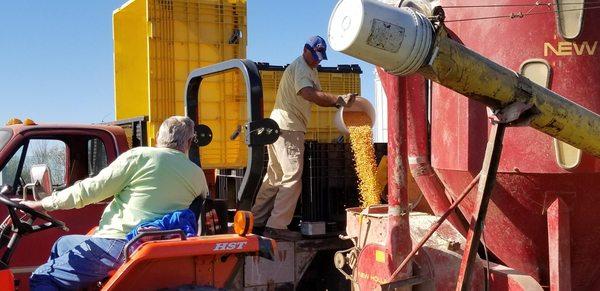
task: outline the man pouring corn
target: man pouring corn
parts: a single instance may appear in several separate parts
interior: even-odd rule
[[[279,126],[281,130],[280,136],[276,142],[267,146],[269,160],[266,174],[258,193],[252,211],[255,216],[255,226],[260,227],[265,226],[264,235],[275,239],[294,240],[301,238],[300,233],[290,231],[286,228],[291,222],[296,205],[302,189],[302,176],[304,157],[304,138],[310,116],[312,103],[324,107],[330,107],[351,106],[358,94],[352,93],[341,95],[335,95],[321,91],[321,88],[317,73],[317,68],[320,62],[327,59],[326,50],[327,46],[325,40],[319,36],[311,36],[304,46],[302,55],[296,59],[285,69],[278,88],[274,108],[270,116]]]

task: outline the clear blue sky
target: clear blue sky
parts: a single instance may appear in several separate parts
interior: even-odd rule
[[[40,122],[77,122],[84,123],[114,120],[113,89],[113,72],[112,11],[124,4],[126,0],[62,0],[58,1],[4,1],[0,10],[0,125],[11,117],[30,117]],[[248,0],[248,38],[247,57],[252,60],[269,62],[278,65],[289,63],[300,54],[304,42],[310,35],[318,34],[326,38],[329,16],[337,0],[312,0],[294,1],[272,0]],[[365,97],[373,98],[373,66],[329,49],[328,54],[329,59],[321,64],[325,66],[355,63],[360,65],[364,72],[362,78],[362,92]]]

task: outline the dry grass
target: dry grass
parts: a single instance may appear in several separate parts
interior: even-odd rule
[[[358,183],[362,207],[366,207],[380,203],[380,195],[382,188],[377,178],[377,167],[372,135],[371,120],[368,115],[362,112],[344,112],[343,118],[350,134],[350,142],[354,157],[359,184]]]

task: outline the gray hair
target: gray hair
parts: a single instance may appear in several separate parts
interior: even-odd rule
[[[183,116],[171,116],[162,123],[159,129],[157,137],[157,147],[161,147],[174,149],[182,151],[186,151],[186,142],[190,141],[194,137],[195,133],[194,122],[190,118]]]

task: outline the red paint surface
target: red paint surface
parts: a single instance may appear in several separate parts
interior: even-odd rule
[[[430,158],[428,128],[427,111],[426,79],[418,75],[414,75],[405,77],[407,84],[405,93],[407,105],[407,149],[409,160],[409,166],[416,183],[422,192],[433,212],[438,216],[442,216],[451,205],[450,201],[446,195],[444,186],[431,166]],[[455,213],[449,215],[448,219],[462,234],[466,234],[465,222],[458,217]]]
[[[583,156],[581,164],[575,169],[568,171],[559,167],[556,161],[551,137],[526,127],[507,128],[497,182],[489,208],[484,231],[484,238],[492,252],[504,263],[539,280],[542,285],[549,285],[547,208],[558,195],[563,199],[571,215],[570,231],[571,279],[573,289],[591,289],[600,284],[600,266],[596,263],[600,253],[597,243],[600,237],[600,215],[597,208],[600,203],[600,160],[587,155]],[[513,19],[508,18],[448,23],[448,25],[467,47],[500,64],[516,71],[524,61],[536,58],[547,60],[553,70],[549,88],[595,112],[600,112],[600,47],[599,43],[593,56],[557,56],[552,53],[544,56],[544,42],[556,47],[563,41],[556,31],[555,13],[548,13]],[[432,163],[440,177],[453,193],[460,193],[481,168],[488,132],[488,113],[485,106],[435,84],[433,89],[431,146],[432,150]],[[474,8],[446,9],[446,20],[498,15],[508,15],[513,12],[526,12],[532,7],[501,7],[480,9]],[[587,40],[591,47],[600,38],[600,30],[596,29],[600,18],[600,10],[585,11],[583,33],[575,41],[578,45]],[[462,213],[468,218],[472,215],[475,193],[474,189],[461,206]],[[465,1],[451,0],[442,2],[443,6],[460,5],[480,5],[481,1],[469,0]],[[517,0],[503,0],[493,4],[523,4]],[[548,7],[538,6],[533,12],[546,11]]]
[[[0,271],[0,289],[3,290],[14,290],[14,277],[13,273],[10,270],[6,269]]]
[[[416,256],[415,260],[422,269],[419,272],[427,278],[433,278],[432,282],[425,283],[422,290],[427,290],[446,291],[455,290],[456,286],[456,279],[461,261],[461,257],[439,246],[434,248],[428,247],[424,247],[420,253]],[[485,290],[484,285],[484,271],[480,261],[475,261],[474,272],[469,285],[470,290]]]
[[[387,283],[390,276],[393,272],[395,268],[394,260],[391,257],[385,246],[383,246],[376,244],[367,244],[362,250],[359,255],[357,269],[354,271],[357,282],[360,287],[360,290],[380,290],[380,284]]]

